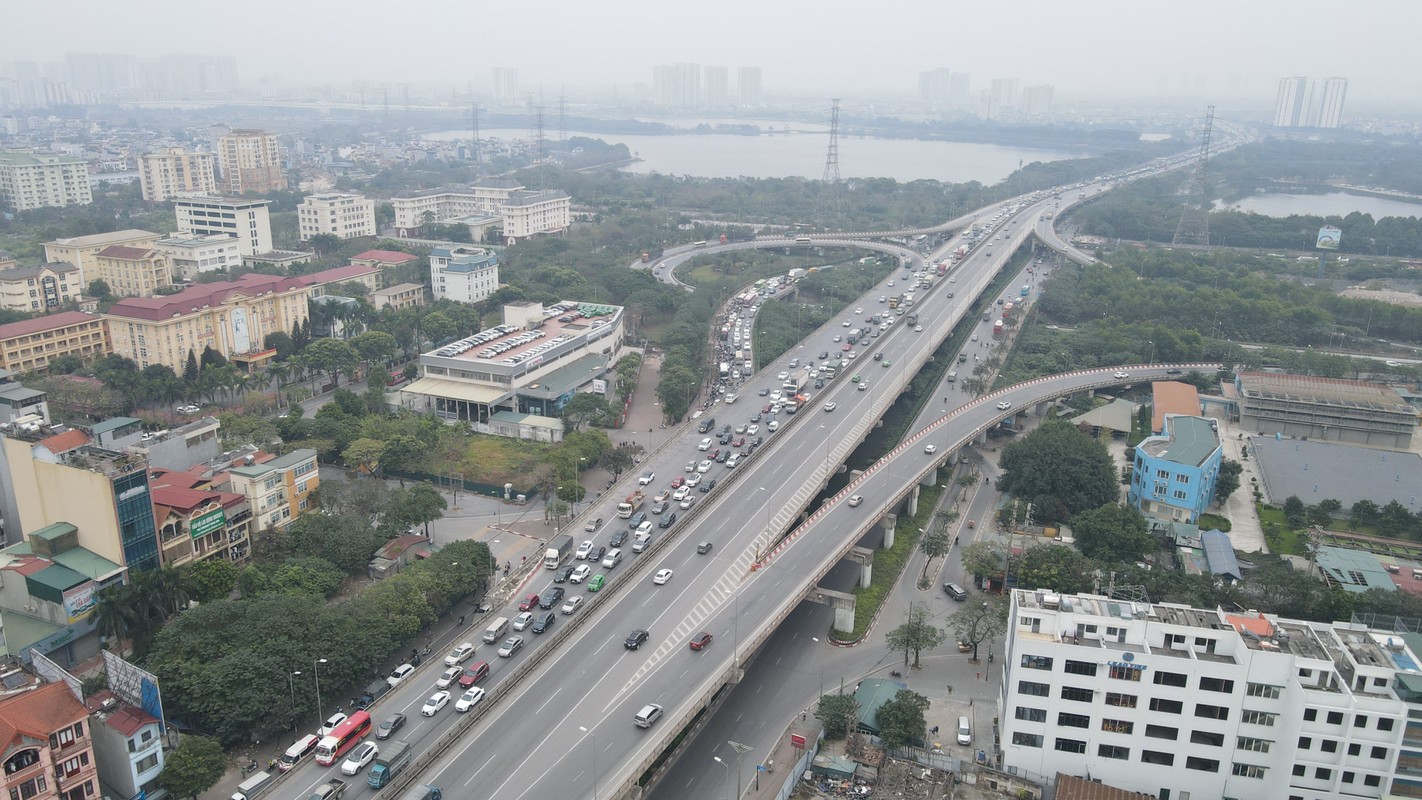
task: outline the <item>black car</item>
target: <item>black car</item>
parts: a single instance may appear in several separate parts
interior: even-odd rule
[[[728,458],[731,452],[732,451],[727,450],[719,452],[715,460],[718,463],[724,463]]]
[[[757,435],[752,441],[752,446],[758,446],[763,444],[764,440],[763,436]]]
[[[714,479],[710,479],[700,485],[699,490],[702,493],[709,493],[716,485],[717,481]]]
[[[380,724],[376,731],[376,738],[380,740],[388,739],[397,731],[402,728],[406,721],[406,716],[402,713],[393,713],[382,722]]]
[[[824,384],[823,379],[818,379],[815,381],[814,388],[817,389],[822,389]]]
[[[817,357],[820,360],[826,360],[830,357],[828,351],[821,351]]]
[[[629,535],[626,530],[618,530],[609,537],[608,547],[613,548],[620,548],[627,540]]]
[[[645,630],[639,629],[635,629],[629,633],[624,642],[624,648],[631,650],[638,650],[642,644],[646,642],[649,637],[649,633]]]
[[[758,392],[759,396],[767,396],[770,392],[769,388],[763,388]]]
[[[589,552],[586,561],[592,564],[594,564],[601,561],[606,552],[607,548],[602,546],[594,546]]]
[[[539,597],[539,606],[543,609],[550,609],[555,605],[562,601],[565,593],[563,587],[559,586],[553,586],[545,590]]]
[[[719,442],[722,446],[730,444],[733,438],[732,434],[728,433],[721,436]]]
[[[665,512],[669,507],[668,501],[658,501],[653,505],[651,513],[654,515],[659,515]]]
[[[565,583],[568,579],[575,566],[574,564],[570,564],[559,569],[554,573],[553,580],[556,583]]]
[[[757,423],[761,422],[762,418],[760,413],[754,413],[750,418],[751,423]]]
[[[535,634],[541,634],[551,628],[556,618],[556,613],[549,611],[535,617],[535,618],[529,629]]]
[[[1182,370],[1175,368],[1171,368],[1166,371],[1166,374],[1173,375],[1177,375],[1181,374]]]

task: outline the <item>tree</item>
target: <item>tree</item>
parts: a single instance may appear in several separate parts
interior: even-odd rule
[[[928,698],[914,692],[904,689],[897,692],[893,698],[880,706],[876,713],[876,722],[879,728],[879,736],[886,748],[894,749],[916,741],[922,741],[926,730],[925,714],[930,705]]]
[[[203,370],[213,367],[227,366],[228,360],[221,353],[209,346],[205,346],[200,358],[200,365]]]
[[[1089,559],[1070,547],[1051,544],[1029,546],[1022,554],[1016,572],[1019,587],[1030,589],[1041,588],[1063,593],[1078,593],[1092,590],[1095,564]]]
[[[852,694],[827,694],[821,696],[816,708],[816,717],[823,723],[825,739],[834,740],[845,738],[854,726],[858,711],[858,706]]]
[[[399,435],[385,441],[380,460],[386,471],[410,472],[415,470],[423,464],[430,452],[429,446],[414,436]]]
[[[364,472],[369,475],[374,476],[386,444],[378,440],[367,438],[358,438],[349,444],[342,453],[342,458],[346,465],[359,472]]]
[[[1153,542],[1149,536],[1147,523],[1141,512],[1133,507],[1117,503],[1108,503],[1097,508],[1082,512],[1072,518],[1070,525],[1082,553],[1088,557],[1111,562],[1133,562],[1139,559],[1152,548]]]
[[[1376,503],[1370,500],[1362,499],[1355,502],[1350,510],[1350,522],[1354,527],[1375,525],[1381,517],[1380,508]]]
[[[311,236],[308,242],[311,246],[313,250],[318,256],[323,258],[329,256],[339,250],[343,243],[342,239],[332,234],[321,233]]]
[[[285,331],[274,331],[264,336],[263,345],[266,350],[276,350],[276,361],[284,361],[296,352],[297,348],[293,337]]]
[[[599,395],[589,392],[578,392],[564,405],[561,415],[563,420],[570,430],[575,432],[581,429],[583,425],[599,421],[607,417],[609,413],[608,403]]]
[[[420,320],[419,327],[424,337],[435,344],[439,344],[451,339],[456,335],[458,328],[450,317],[439,311],[435,311],[426,315]]]
[[[946,637],[945,633],[929,623],[930,613],[925,607],[911,603],[906,615],[905,623],[886,633],[886,642],[890,651],[904,651],[904,666],[908,668],[910,653],[913,659],[912,667],[916,669],[920,667],[920,658],[922,650],[931,649],[942,643]]]
[[[396,530],[402,531],[415,525],[424,525],[428,536],[428,523],[442,517],[448,505],[443,496],[428,482],[418,482],[404,489],[397,489],[391,492],[386,511],[386,521]]]
[[[924,534],[919,543],[919,548],[925,555],[924,567],[920,579],[921,584],[927,580],[928,569],[933,559],[947,555],[951,549],[952,541],[943,525],[933,525]]]
[[[600,460],[601,465],[615,476],[619,476],[634,465],[634,458],[629,448],[618,447],[610,450],[604,454]]]
[[[1291,529],[1299,529],[1304,527],[1306,523],[1306,506],[1298,496],[1294,495],[1290,495],[1285,501],[1282,509],[1284,513],[1286,521]]]
[[[339,385],[339,374],[344,373],[348,374],[354,371],[359,359],[357,352],[347,341],[326,338],[313,341],[303,349],[302,355],[314,369],[327,374],[333,385]]]
[[[113,297],[111,288],[107,282],[102,279],[95,279],[90,282],[87,289],[87,294],[99,301],[104,302],[112,299]]]
[[[187,567],[187,576],[194,598],[200,602],[205,603],[228,598],[236,586],[238,570],[230,561],[219,559],[204,559],[193,563]]]
[[[210,737],[194,735],[184,735],[176,748],[167,755],[163,769],[157,779],[158,787],[178,798],[197,798],[220,780],[226,769],[226,757],[218,740]]]
[[[1043,522],[1059,522],[1081,512],[1114,501],[1118,494],[1115,467],[1103,443],[1082,435],[1066,420],[1049,419],[1025,437],[1004,447],[1001,460],[1003,473],[997,484],[999,489],[1029,500],[1034,504],[1034,518]]]
[[[1240,476],[1242,472],[1242,464],[1229,458],[1223,458],[1217,475],[1213,501],[1218,506],[1223,506],[1229,497],[1240,486]]]
[[[987,577],[1000,583],[1004,578],[1004,568],[1012,574],[1017,574],[1017,563],[1021,556],[1012,556],[1006,547],[1000,541],[994,540],[974,541],[963,547],[959,554],[966,571],[975,576]]]
[[[983,642],[992,640],[1006,631],[1008,607],[1000,598],[994,598],[980,603],[968,603],[961,609],[948,617],[947,622],[959,641],[971,645],[972,659],[976,663],[979,659],[979,647]]]
[[[393,358],[398,349],[395,337],[388,333],[380,331],[367,331],[349,339],[349,343],[357,352],[362,360],[368,363],[383,362]]]

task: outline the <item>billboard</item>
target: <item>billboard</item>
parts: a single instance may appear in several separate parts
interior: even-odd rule
[[[1330,226],[1323,226],[1318,230],[1316,245],[1316,249],[1338,250],[1340,245],[1342,231],[1338,228]]]
[[[198,516],[192,519],[190,525],[190,533],[193,539],[201,538],[213,532],[224,529],[226,522],[224,509],[220,508]]]
[[[73,624],[90,616],[93,612],[96,605],[96,584],[92,581],[86,581],[80,585],[63,592],[63,602],[69,625]]]
[[[596,394],[605,395],[607,394],[607,381],[602,379],[594,379],[592,382],[592,392]]]

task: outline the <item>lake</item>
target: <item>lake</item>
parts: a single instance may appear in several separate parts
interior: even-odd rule
[[[1293,215],[1345,216],[1354,212],[1371,214],[1375,219],[1391,216],[1405,217],[1412,216],[1422,216],[1422,204],[1397,199],[1338,191],[1319,194],[1268,193],[1252,195],[1236,203],[1229,204],[1228,208],[1280,218]],[[1223,207],[1221,203],[1216,203],[1216,209]]]
[[[641,160],[624,168],[628,172],[720,177],[782,178],[789,177],[823,178],[828,139],[827,134],[799,133],[752,136],[723,134],[647,135],[615,135],[569,131],[568,136],[583,136],[626,145]],[[988,185],[999,182],[1020,167],[1035,161],[1047,162],[1084,157],[1088,151],[1053,150],[963,142],[841,137],[839,141],[839,169],[841,178],[892,178],[901,182],[928,179],[950,182],[978,181]],[[528,139],[528,131],[516,129],[481,130],[481,138]],[[426,138],[440,140],[468,138],[468,130],[429,133]]]

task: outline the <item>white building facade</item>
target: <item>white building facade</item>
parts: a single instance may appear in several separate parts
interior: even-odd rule
[[[468,303],[479,302],[491,295],[499,287],[498,256],[492,251],[481,248],[466,247],[434,248],[430,255],[431,279],[435,300],[446,299]]]
[[[571,223],[571,200],[568,194],[560,190],[518,191],[513,193],[507,202],[503,212],[505,241],[510,244],[539,233],[557,233],[565,231]]]
[[[222,271],[230,275],[230,270],[242,265],[242,256],[238,241],[226,234],[189,235],[177,235],[161,239],[152,247],[168,256],[171,266],[171,274],[175,281],[190,282],[202,273]]]
[[[64,207],[72,205],[87,205],[93,201],[86,160],[65,154],[18,151],[0,151],[0,206],[7,206],[16,212],[48,207]]]
[[[174,206],[178,231],[198,237],[223,234],[236,238],[240,253],[245,256],[253,256],[273,250],[268,201],[229,199],[217,197],[194,197],[175,200]]]
[[[376,235],[375,202],[358,194],[325,193],[309,195],[297,208],[300,241],[308,241],[315,235],[328,234],[343,239],[349,239]]]
[[[143,199],[152,202],[164,202],[177,196],[194,195],[212,195],[218,192],[214,153],[188,152],[176,147],[159,152],[139,155],[139,176]]]
[[[1389,792],[1410,710],[1397,691],[1403,675],[1418,676],[1418,657],[1401,638],[1347,623],[1327,624],[1280,619],[1256,612],[1230,613],[1169,604],[1132,603],[1093,595],[1062,595],[1044,591],[1013,590],[999,711],[1001,769],[1030,777],[1067,773],[1171,800],[1230,798],[1237,800],[1320,800],[1343,797],[1380,798]]]

